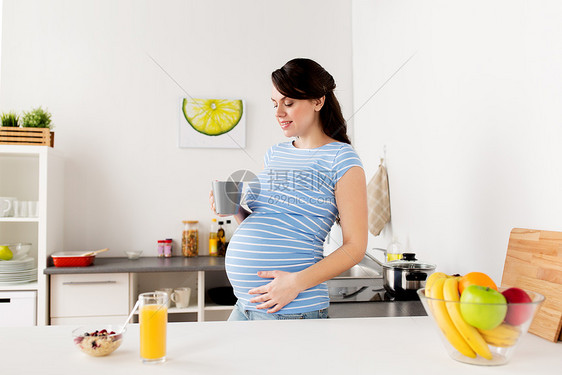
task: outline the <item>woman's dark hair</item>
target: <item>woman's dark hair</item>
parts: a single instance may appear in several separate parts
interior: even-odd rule
[[[344,143],[351,144],[347,134],[347,126],[342,114],[340,105],[333,91],[336,86],[334,79],[325,69],[313,60],[304,58],[297,58],[287,62],[282,68],[275,70],[272,74],[272,80],[275,87],[281,94],[289,98],[296,99],[317,99],[325,96],[324,104],[320,111],[320,120],[324,133],[330,137]]]

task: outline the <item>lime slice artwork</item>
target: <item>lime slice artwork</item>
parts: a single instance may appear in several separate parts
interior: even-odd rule
[[[246,127],[246,119],[247,113],[245,100],[237,98],[191,98],[181,97],[179,101],[179,139],[178,146],[181,148],[220,148],[241,149],[245,149]]]
[[[191,127],[199,133],[209,136],[218,136],[229,132],[238,125],[244,112],[242,100],[214,99],[190,99],[184,98],[182,105],[183,115]]]

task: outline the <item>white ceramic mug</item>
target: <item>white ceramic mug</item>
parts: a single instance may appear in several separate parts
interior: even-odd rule
[[[176,288],[172,294],[171,297],[172,301],[175,302],[176,307],[181,308],[186,308],[190,305],[189,304],[191,293],[191,288],[185,287],[181,287],[183,288]]]
[[[13,197],[0,197],[0,217],[9,217],[14,216],[14,203],[17,199]]]
[[[167,294],[168,296],[168,302],[167,306],[169,309],[170,305],[171,298],[173,291],[173,289],[171,288],[161,288],[155,291],[158,292],[163,292]]]

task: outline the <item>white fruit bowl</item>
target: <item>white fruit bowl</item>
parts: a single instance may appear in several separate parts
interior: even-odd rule
[[[507,303],[507,308],[513,311],[521,311],[526,318],[520,325],[512,325],[504,321],[497,327],[489,331],[475,330],[484,340],[483,344],[488,347],[484,351],[489,350],[490,358],[486,358],[474,352],[474,358],[461,353],[467,349],[462,350],[463,345],[472,346],[465,341],[459,342],[457,335],[463,336],[460,330],[455,334],[451,332],[451,326],[443,318],[443,311],[449,312],[452,308],[458,309],[462,305],[470,304],[465,302],[437,299],[426,297],[424,288],[417,291],[419,297],[427,313],[431,317],[435,327],[450,357],[458,361],[469,364],[491,366],[505,364],[510,360],[522,336],[527,332],[540,305],[544,300],[544,296],[535,292],[525,290],[533,302],[525,303]],[[472,305],[484,308],[498,305],[470,303]],[[501,292],[508,288],[499,288]],[[456,327],[454,321],[452,326]]]

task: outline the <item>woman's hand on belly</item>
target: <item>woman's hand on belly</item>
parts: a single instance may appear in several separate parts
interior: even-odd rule
[[[258,276],[262,278],[274,278],[271,282],[260,287],[251,289],[248,293],[251,294],[262,294],[251,299],[250,302],[255,303],[264,302],[261,304],[256,306],[257,309],[264,309],[268,308],[267,313],[274,313],[280,310],[296,298],[301,291],[297,281],[297,274],[283,271],[276,270],[274,271],[262,271],[258,272]]]

